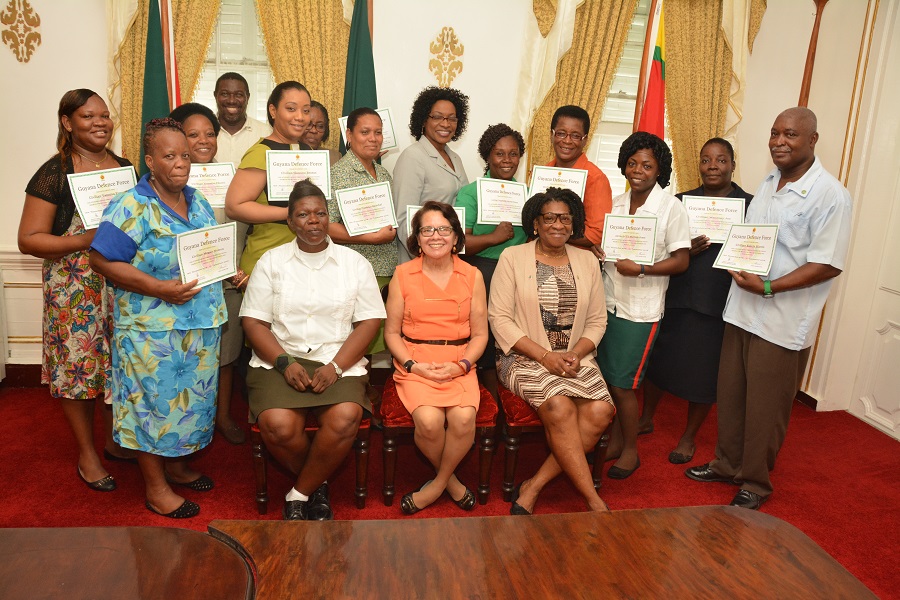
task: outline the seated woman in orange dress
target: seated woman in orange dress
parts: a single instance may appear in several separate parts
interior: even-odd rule
[[[413,514],[433,503],[446,490],[457,505],[468,512],[476,506],[475,494],[456,478],[454,471],[474,442],[475,422],[480,397],[478,381],[473,366],[485,349],[488,333],[485,285],[480,272],[456,256],[464,244],[465,236],[455,211],[450,205],[428,200],[414,216],[407,246],[414,259],[397,267],[389,287],[384,339],[395,361],[394,377],[399,398],[414,419],[416,445],[434,466],[437,475],[417,491],[405,495],[399,503],[404,514]]]

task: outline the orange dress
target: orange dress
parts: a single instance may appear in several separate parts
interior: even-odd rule
[[[405,337],[421,340],[456,340],[470,337],[469,316],[477,269],[453,255],[454,271],[445,289],[439,287],[422,272],[423,259],[418,257],[397,267],[394,276],[398,281],[404,302],[404,312],[401,332]],[[448,382],[440,383],[406,372],[405,368],[395,360],[394,378],[400,400],[410,413],[420,406],[448,407],[471,406],[477,410],[479,405],[479,387],[474,367],[468,374],[457,377]],[[456,362],[463,358],[467,346],[417,344],[403,338],[411,358],[417,362]]]

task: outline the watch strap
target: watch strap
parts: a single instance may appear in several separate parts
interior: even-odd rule
[[[334,360],[333,360],[329,362],[334,368],[336,374],[338,378],[341,378],[343,373],[342,369],[340,368]]]
[[[286,353],[283,353],[276,358],[274,365],[279,372],[283,374],[290,365],[296,362],[296,361],[293,357]]]
[[[406,372],[411,373],[411,370],[414,364],[417,362],[411,359],[407,361],[406,361],[403,366],[408,371]]]
[[[764,280],[764,288],[763,297],[770,298],[774,296],[774,292],[772,291],[771,284],[771,280]]]

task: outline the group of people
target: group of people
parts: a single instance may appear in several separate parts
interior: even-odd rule
[[[192,102],[146,124],[143,145],[148,174],[108,204],[98,229],[84,229],[66,175],[131,165],[108,149],[113,127],[105,101],[89,89],[68,91],[59,103],[57,152],[29,181],[19,234],[20,251],[44,258],[44,381],[60,400],[79,447],[77,474],[93,491],[114,491],[116,484],[96,453],[91,428],[96,403],[104,416],[105,459],[138,462],[145,481],[147,509],[170,518],[188,518],[201,509],[173,488],[209,491],[215,482],[190,466],[189,457],[210,443],[214,429],[233,444],[245,439],[230,410],[234,374],[245,344],[251,351],[245,373],[250,415],[272,456],[297,476],[282,508],[285,520],[333,519],[327,480],[351,449],[360,421],[373,410],[367,367],[372,353],[391,352],[398,396],[415,421],[415,443],[434,468],[434,476],[399,502],[404,514],[417,513],[446,493],[463,511],[473,510],[476,496],[454,473],[473,442],[482,384],[498,400],[502,386],[527,401],[543,422],[550,453],[534,474],[514,487],[510,514],[532,515],[542,488],[564,472],[592,511],[609,510],[593,486],[586,455],[612,423],[609,478],[626,479],[640,466],[636,439],[653,430],[653,413],[665,391],[689,401],[686,431],[668,459],[677,465],[692,461],[696,434],[714,402],[719,401],[719,437],[715,461],[687,470],[690,479],[740,484],[732,504],[756,509],[772,492],[770,476],[830,282],[842,270],[849,240],[850,196],[815,158],[816,118],[809,109],[791,108],[777,117],[769,144],[776,167],[753,198],[732,181],[736,161],[730,143],[713,137],[700,149],[700,187],[685,194],[747,199],[747,222],[781,225],[770,278],[712,269],[718,246],[702,236],[691,239],[687,212],[678,198],[665,191],[672,174],[672,153],[662,139],[645,132],[634,133],[621,146],[617,163],[630,189],[613,199],[608,179],[584,154],[592,124],[580,106],[561,106],[552,118],[553,166],[586,170],[584,195],[554,186],[526,200],[519,225],[477,223],[478,193],[450,144],[465,133],[469,98],[453,88],[426,87],[413,102],[408,131],[417,140],[399,156],[392,174],[380,164],[383,120],[373,108],[360,108],[347,115],[346,154],[332,157],[330,195],[309,180],[296,182],[287,202],[268,199],[266,151],[318,149],[329,136],[329,112],[297,81],[279,83],[267,100],[267,125],[246,115],[250,87],[238,73],[225,73],[216,84],[217,113]],[[221,284],[181,283],[174,241],[176,235],[231,220],[238,222],[238,274]],[[391,183],[399,227],[353,236],[342,223],[334,191],[382,182]],[[606,259],[602,239],[606,214],[652,216],[657,220],[653,265]],[[502,123],[487,127],[477,145],[488,178],[513,181],[526,148],[521,133]],[[212,208],[200,192],[187,185],[192,163],[228,162],[238,166],[221,210]],[[319,426],[313,439],[304,430],[311,413]],[[644,385],[643,414],[635,392]],[[462,223],[453,205],[466,208]]]

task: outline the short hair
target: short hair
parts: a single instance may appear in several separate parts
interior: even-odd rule
[[[275,106],[277,108],[286,90],[293,89],[307,93],[309,96],[309,92],[304,85],[296,81],[289,80],[276,85],[273,89],[267,101],[266,110],[267,119],[270,126],[274,126],[274,119],[268,109],[269,106]]]
[[[720,145],[724,147],[729,155],[732,161],[736,160],[735,159],[735,155],[733,147],[731,143],[723,138],[717,137],[713,137],[706,141],[701,148],[701,153],[707,146],[714,145]]]
[[[347,118],[347,129],[352,130],[354,129],[358,121],[362,116],[371,115],[378,117],[379,121],[383,121],[381,117],[375,109],[368,107],[361,107],[352,111]]]
[[[158,133],[164,130],[169,130],[176,131],[184,135],[184,131],[181,123],[173,118],[168,117],[153,119],[146,124],[143,139],[143,153],[147,155],[151,154],[152,145]]]
[[[513,129],[504,123],[499,123],[495,125],[491,125],[485,130],[480,139],[478,145],[478,152],[482,159],[487,163],[491,152],[498,141],[505,137],[513,137],[517,144],[521,156],[525,151],[525,143],[521,133]]]
[[[319,102],[315,100],[311,100],[310,107],[313,108],[317,108],[321,110],[324,116],[325,125],[325,129],[323,137],[321,142],[325,142],[329,139],[330,133],[330,119],[328,111],[324,105]]]
[[[418,95],[414,101],[410,117],[409,127],[411,135],[418,141],[423,134],[425,122],[435,103],[442,100],[449,101],[454,105],[458,121],[455,133],[450,141],[457,141],[465,131],[468,123],[469,97],[456,89],[430,86],[423,89]]]
[[[558,108],[554,113],[552,118],[550,127],[551,131],[556,128],[558,121],[561,117],[567,117],[579,120],[582,122],[585,136],[589,133],[591,124],[590,116],[584,108],[576,105],[565,105]]]
[[[184,125],[187,119],[195,115],[200,115],[206,117],[210,122],[217,137],[221,127],[219,122],[212,110],[206,106],[198,103],[188,102],[177,107],[170,113],[169,117]]]
[[[418,256],[420,252],[420,246],[418,240],[418,234],[424,214],[433,211],[439,212],[450,224],[457,237],[457,241],[453,248],[458,253],[464,248],[465,242],[465,234],[459,220],[457,213],[451,205],[441,202],[433,200],[428,200],[421,207],[414,215],[411,222],[411,234],[407,240],[407,248],[412,256]]]
[[[324,192],[308,178],[296,182],[289,196],[288,205],[288,218],[292,216],[295,205],[302,199],[308,197],[317,197],[321,199],[327,210],[327,203]]]
[[[83,106],[94,96],[100,96],[92,90],[84,88],[71,90],[66,92],[60,100],[58,110],[58,124],[57,149],[60,155],[61,162],[64,166],[67,157],[71,156],[73,144],[73,138],[72,133],[63,126],[62,121],[63,116],[71,118],[75,111]]]
[[[227,80],[235,80],[241,82],[244,86],[247,91],[248,96],[250,92],[248,82],[243,76],[238,73],[234,72],[226,72],[220,76],[217,80],[214,88],[214,92],[219,89],[219,85],[222,81]]]
[[[629,136],[621,145],[619,152],[617,165],[624,176],[628,159],[640,150],[650,150],[658,164],[659,170],[657,181],[661,188],[667,187],[670,182],[672,170],[672,153],[665,141],[650,132],[638,131]]]
[[[544,206],[550,202],[557,201],[565,203],[572,215],[572,238],[576,239],[584,236],[585,224],[585,215],[583,203],[578,194],[568,188],[549,187],[546,191],[536,194],[527,200],[522,210],[522,225],[531,237],[534,230],[533,222],[541,215]]]

